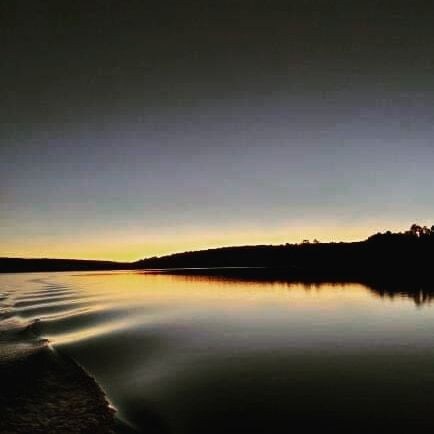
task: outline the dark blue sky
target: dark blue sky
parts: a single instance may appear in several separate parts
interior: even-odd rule
[[[2,2],[0,29],[2,40],[0,127],[0,255],[120,258],[130,259],[180,250],[232,244],[277,243],[316,237],[323,240],[360,239],[377,230],[404,229],[415,221],[428,224],[434,215],[434,148],[433,144],[434,104],[433,68],[434,34],[426,2],[351,2],[329,1],[260,2],[166,2],[150,7],[144,2],[75,2],[69,6],[51,1]]]

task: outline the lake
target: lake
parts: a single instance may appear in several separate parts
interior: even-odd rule
[[[154,433],[265,433],[314,432],[331,430],[338,433],[395,432],[400,429],[415,432],[434,432],[434,308],[423,291],[412,294],[374,289],[357,283],[319,284],[250,281],[208,276],[187,276],[128,271],[124,272],[77,272],[10,274],[0,275],[0,292],[12,313],[24,321],[39,320],[38,333],[49,340],[52,348],[69,356],[86,369],[102,387],[121,419],[139,432]]]

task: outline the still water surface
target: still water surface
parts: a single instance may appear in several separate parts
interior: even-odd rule
[[[123,419],[142,433],[267,433],[314,432],[330,429],[334,432],[397,432],[397,428],[415,432],[434,432],[434,310],[430,303],[419,304],[406,295],[384,296],[360,284],[328,284],[274,283],[231,280],[213,277],[192,277],[132,272],[12,274],[0,276],[0,290],[17,316],[25,321],[40,320],[39,331],[58,350],[71,356],[96,378]]]

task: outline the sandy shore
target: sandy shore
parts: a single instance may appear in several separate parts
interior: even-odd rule
[[[49,433],[115,433],[114,411],[110,406],[104,394],[96,382],[79,366],[71,360],[49,347],[48,342],[37,338],[32,331],[32,325],[25,324],[11,317],[4,311],[0,316],[0,433]]]

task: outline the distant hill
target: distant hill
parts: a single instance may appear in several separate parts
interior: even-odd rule
[[[268,245],[229,247],[181,253],[166,256],[143,259],[135,263],[136,268],[195,268],[230,267],[259,267],[267,269],[267,274],[289,275],[295,278],[315,278],[344,279],[348,278],[360,280],[372,277],[376,279],[383,277],[407,278],[415,281],[434,278],[433,260],[434,256],[434,227],[424,227],[414,224],[408,231],[399,233],[377,233],[364,241],[356,242],[323,243],[306,241],[300,244]],[[219,274],[223,273],[230,274],[236,271],[228,269],[218,271]],[[189,273],[200,273],[200,270],[189,270]]]
[[[149,258],[127,263],[107,261],[56,259],[0,258],[0,272],[67,271],[138,269],[171,269],[172,273],[235,275],[247,274],[266,279],[278,278],[291,279],[303,279],[356,280],[360,281],[386,279],[405,280],[415,283],[422,281],[434,281],[434,225],[430,228],[414,224],[408,231],[397,233],[388,232],[375,234],[364,241],[356,242],[322,243],[305,241],[299,244],[267,245],[228,247],[172,254],[166,256]],[[250,270],[240,270],[244,267],[257,267]],[[215,268],[205,272],[204,268]]]
[[[30,272],[49,271],[75,271],[98,270],[112,270],[130,268],[132,264],[126,263],[122,263],[111,261],[83,260],[67,259],[50,259],[46,258],[40,259],[12,258],[0,258],[0,273]]]

